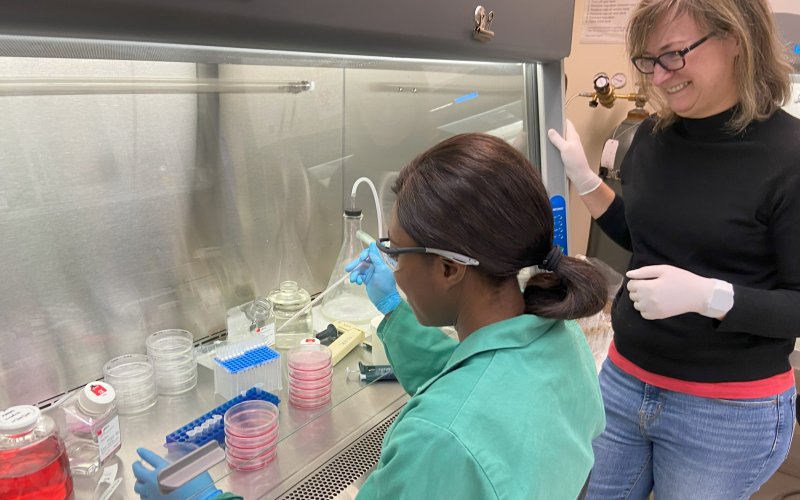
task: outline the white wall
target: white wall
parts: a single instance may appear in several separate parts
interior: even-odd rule
[[[599,72],[604,72],[610,75],[622,71],[628,78],[628,84],[620,91],[626,93],[635,91],[633,68],[626,57],[624,44],[584,44],[580,43],[585,0],[576,0],[573,29],[572,52],[565,62],[565,71],[568,78],[567,98],[581,91],[591,91],[593,78]],[[597,169],[603,144],[616,126],[625,118],[627,111],[633,108],[633,102],[617,101],[611,110],[600,106],[593,108],[588,107],[589,98],[575,97],[566,109],[566,117],[572,121],[581,137],[590,165]],[[570,209],[568,225],[570,254],[585,253],[588,238],[590,217],[577,194],[571,188],[570,197]]]

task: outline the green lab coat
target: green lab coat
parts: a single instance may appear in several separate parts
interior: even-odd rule
[[[591,442],[605,427],[605,417],[593,359],[584,336],[576,322],[546,319],[526,314],[481,328],[459,344],[436,328],[420,326],[408,305],[403,302],[380,326],[378,331],[399,382],[412,396],[385,435],[378,465],[358,493],[358,499],[518,499],[575,500],[594,462]]]

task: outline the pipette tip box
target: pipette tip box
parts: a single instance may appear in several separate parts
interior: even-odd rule
[[[231,398],[251,387],[260,386],[267,390],[279,390],[282,386],[282,382],[279,353],[267,347],[266,342],[263,338],[257,337],[221,347],[217,349],[214,359],[214,377],[215,393],[227,398]]]

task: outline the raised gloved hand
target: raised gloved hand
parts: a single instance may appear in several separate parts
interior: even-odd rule
[[[133,469],[136,480],[134,491],[144,500],[158,499],[173,500],[185,499],[210,500],[223,493],[215,487],[210,474],[206,472],[198,476],[179,488],[167,494],[162,493],[158,485],[157,478],[158,472],[170,463],[157,454],[145,448],[138,448],[137,452],[142,459],[155,469],[148,469],[139,461],[134,462]]]
[[[349,263],[344,269],[350,273],[350,283],[365,284],[368,296],[377,309],[386,316],[400,304],[401,299],[397,289],[393,271],[386,265],[374,241],[363,250],[357,259]]]
[[[601,185],[602,181],[598,175],[591,169],[587,160],[580,138],[571,121],[567,120],[565,137],[562,137],[555,129],[548,129],[548,137],[551,143],[560,151],[561,157],[565,167],[565,172],[570,181],[574,184],[575,188],[579,195],[583,196],[597,189]]]
[[[696,313],[713,318],[722,318],[733,307],[733,289],[731,284],[720,280],[701,277],[688,271],[669,265],[653,265],[629,271],[625,274],[630,280],[627,285],[630,297],[636,310],[640,311],[642,317],[649,320],[662,319],[686,313]]]

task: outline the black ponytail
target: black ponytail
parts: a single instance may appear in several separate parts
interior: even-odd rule
[[[606,302],[607,296],[606,281],[600,272],[589,262],[566,256],[562,256],[552,272],[542,272],[534,275],[527,283],[524,292],[527,313],[549,318],[560,319],[575,319],[592,315],[602,310]]]

